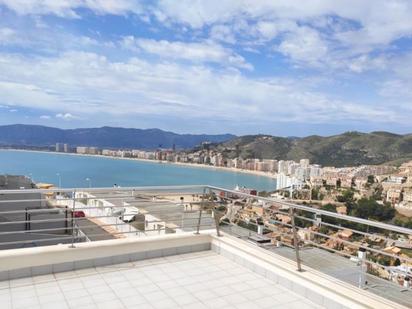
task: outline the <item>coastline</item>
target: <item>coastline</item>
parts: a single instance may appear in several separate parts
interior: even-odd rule
[[[50,154],[63,155],[82,156],[89,157],[106,158],[110,159],[125,160],[147,162],[152,163],[167,164],[186,167],[208,169],[218,171],[226,171],[236,173],[241,173],[270,178],[272,179],[276,179],[276,174],[268,173],[270,172],[255,171],[240,169],[226,167],[212,166],[200,164],[196,164],[183,162],[174,162],[153,160],[137,158],[117,157],[100,155],[71,153],[57,152],[40,150],[18,149],[0,149],[0,151],[10,151],[33,152]]]

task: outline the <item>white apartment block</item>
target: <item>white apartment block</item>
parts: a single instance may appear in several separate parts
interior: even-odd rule
[[[76,152],[80,154],[88,154],[88,147],[81,146],[77,146],[79,147],[76,147]]]
[[[301,159],[300,162],[300,166],[304,168],[310,167],[309,166],[310,162],[309,159]]]

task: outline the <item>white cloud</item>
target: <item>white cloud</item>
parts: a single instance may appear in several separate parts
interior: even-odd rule
[[[224,24],[230,28],[235,28],[236,25],[248,20],[256,23],[260,34],[268,38],[276,36],[277,32],[277,24],[286,22],[291,25],[296,22],[311,24],[318,27],[327,27],[332,31],[331,35],[343,44],[362,51],[366,51],[377,46],[386,45],[401,37],[410,36],[412,32],[412,2],[408,0],[368,0],[364,1],[352,0],[319,1],[283,0],[274,1],[262,0],[212,0],[204,1],[182,0],[160,0],[154,3],[144,5],[139,0],[61,0],[57,1],[31,0],[0,0],[0,3],[19,14],[31,14],[35,15],[52,14],[67,18],[80,17],[76,9],[87,8],[98,14],[115,14],[119,15],[136,14],[147,20],[150,14],[164,24],[172,23],[186,25],[194,29],[199,29],[206,26],[216,26]]]
[[[231,44],[240,43],[246,50],[253,49],[254,45],[278,39],[279,50],[301,66],[305,64],[318,66],[322,63],[326,66],[340,69],[344,68],[353,72],[363,72],[369,68],[361,63],[363,58],[373,58],[369,53],[387,48],[397,39],[412,36],[412,0],[368,0],[364,1],[352,0],[319,1],[283,0],[274,1],[262,0],[212,0],[204,1],[182,0],[160,0],[149,4],[134,0],[62,0],[58,1],[30,0],[0,0],[1,4],[21,15],[28,14],[35,15],[52,14],[69,18],[81,18],[77,9],[86,8],[98,14],[136,15],[148,22],[155,18],[166,26],[175,26],[182,31],[195,30],[204,30],[212,40]],[[166,41],[156,41],[157,49],[169,47],[179,49],[183,47]],[[198,54],[197,47],[188,45],[189,50],[182,57],[194,57]],[[238,55],[234,55],[233,62],[246,62]],[[0,32],[0,45],[3,37],[13,34]],[[320,61],[322,57],[328,57],[324,61]],[[196,52],[194,55],[186,55],[191,52]],[[19,35],[15,41],[23,37]],[[206,46],[208,53],[211,48]],[[48,38],[44,34],[40,37]]]
[[[312,65],[318,65],[325,60],[328,53],[328,46],[317,31],[307,27],[299,27],[295,32],[287,34],[284,39],[280,44],[277,49],[280,52],[288,56],[293,60],[297,62]]]
[[[344,122],[350,120],[373,122],[375,118],[381,122],[400,121],[408,124],[409,118],[403,113],[404,107],[400,105],[397,110],[380,105],[371,107],[335,99],[313,90],[297,79],[266,79],[248,78],[237,72],[222,70],[212,70],[204,66],[188,65],[172,63],[155,63],[136,58],[121,62],[114,62],[102,56],[92,53],[70,52],[54,58],[26,58],[11,56],[0,56],[0,71],[13,82],[0,81],[0,101],[8,105],[28,107],[55,113],[58,119],[85,120],[110,115],[110,119],[143,115],[180,118],[184,115],[190,115],[191,119],[210,119],[227,121],[231,123],[244,124],[251,121],[268,123],[273,121],[284,122],[299,121],[305,123],[315,123]]]
[[[383,70],[387,68],[389,60],[388,58],[381,55],[382,56],[371,57],[367,55],[362,55],[353,59],[348,62],[348,66],[351,71],[359,73],[369,70],[373,69],[376,70]]]
[[[66,120],[70,120],[78,118],[74,116],[70,113],[59,113],[54,116],[57,118],[63,119]]]
[[[232,28],[226,25],[214,25],[210,30],[210,38],[216,41],[220,41],[232,44],[236,43],[235,33],[234,35]]]
[[[170,1],[166,0],[151,3],[143,10],[138,1],[90,0],[35,1],[31,0],[0,0],[2,4],[20,15],[34,15],[27,18],[18,29],[19,23],[0,22],[0,47],[24,47],[25,55],[0,53],[0,101],[6,105],[39,109],[43,113],[53,115],[52,119],[69,119],[81,121],[93,115],[110,115],[116,117],[134,115],[169,115],[177,117],[190,113],[194,116],[238,122],[253,120],[269,122],[276,121],[324,122],[353,120],[364,121],[394,121],[405,122],[412,102],[411,58],[401,56],[393,41],[401,38],[410,38],[412,34],[412,2],[375,0],[367,1],[350,0],[320,1],[281,0],[277,1],[249,0]],[[44,23],[49,19],[45,15],[55,15],[67,18],[82,18],[81,11],[86,8],[98,14],[137,15],[144,19],[148,27],[156,27],[155,19],[162,22],[156,32],[167,40],[144,39],[132,36],[121,38],[90,31],[82,34],[67,32],[56,23],[56,28]],[[378,97],[376,105],[362,103],[362,94],[354,94],[356,86],[345,88],[356,103],[327,95],[326,82],[317,88],[298,78],[270,78],[278,73],[288,76],[301,72],[309,79],[329,78],[337,83],[351,83],[351,77],[375,69],[378,73],[370,79],[369,95]],[[311,67],[317,70],[293,71],[280,60],[271,61],[276,67],[267,67],[261,70],[267,79],[258,78],[264,60],[279,57],[279,53],[285,56],[294,68]],[[379,95],[385,99],[399,101],[397,110],[380,100]],[[239,68],[252,69],[251,61],[256,61],[259,72],[248,72]],[[170,27],[172,34],[160,32],[162,26]],[[248,53],[239,50],[257,52],[248,62]],[[114,48],[120,46],[126,49],[118,53]],[[114,42],[102,41],[109,36]],[[376,84],[382,88],[377,94]]]
[[[412,36],[412,1],[404,0],[369,0],[365,1],[351,0],[319,1],[282,0],[276,1],[252,0],[220,0],[198,1],[184,0],[180,1],[162,0],[156,8],[157,12],[161,12],[162,20],[171,23],[188,25],[194,29],[224,24],[233,30],[240,24],[253,24],[231,32],[230,40],[250,44],[259,43],[282,36],[279,45],[281,51],[302,65],[304,61],[309,61],[309,65],[319,64],[321,56],[328,56],[326,64],[340,69],[345,68],[355,72],[364,71],[366,67],[360,68],[357,59],[350,69],[350,62],[354,59],[366,56],[377,49],[388,48],[396,39]],[[211,37],[216,38],[212,30]],[[299,31],[296,24],[301,26]]]
[[[52,118],[48,115],[42,115],[38,118],[43,119],[47,120]]]
[[[98,14],[114,14],[121,15],[129,13],[137,13],[141,11],[139,1],[121,0],[45,0],[0,0],[0,5],[3,5],[14,11],[20,15],[45,15],[49,14],[56,15],[60,17],[71,18],[78,18],[80,17],[76,11],[76,9],[89,9]]]
[[[170,41],[162,40],[158,41],[149,39],[137,39],[131,36],[129,36],[124,38],[122,46],[132,50],[142,50],[148,53],[157,55],[165,59],[181,59],[200,63],[205,62],[218,63],[227,66],[233,66],[241,68],[252,69],[252,66],[246,62],[244,58],[228,49],[214,43],[209,42],[195,43],[189,43],[177,41]]]
[[[14,35],[15,35],[15,31],[13,29],[6,27],[2,28],[0,28],[0,44],[4,44],[8,42],[12,39],[13,39]]]
[[[280,28],[279,30],[277,23],[269,21],[259,21],[256,26],[257,30],[262,37],[266,40],[271,40],[276,37],[279,33]]]
[[[392,77],[382,81],[380,87],[379,94],[389,99],[393,99],[396,104],[399,104],[400,101],[408,102],[411,110],[412,108],[412,52],[409,52],[394,58],[387,61],[387,65],[393,73]]]

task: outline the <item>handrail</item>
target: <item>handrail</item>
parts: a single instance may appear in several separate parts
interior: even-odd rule
[[[61,188],[39,189],[25,189],[3,190],[0,191],[0,197],[2,194],[37,193],[49,193],[53,192],[58,193],[73,193],[73,191],[79,192],[83,191],[88,192],[94,192],[117,191],[150,191],[179,190],[198,189],[202,189],[210,186],[206,185],[177,185],[175,186],[149,186],[127,187],[103,187],[69,188]]]
[[[323,210],[301,205],[296,204],[278,199],[262,197],[242,192],[231,190],[226,189],[213,186],[206,186],[213,190],[221,191],[234,194],[240,196],[246,197],[278,204],[288,207],[309,212],[316,214],[323,215],[339,219],[371,226],[404,234],[412,235],[412,229],[397,226],[375,221],[360,218],[352,216],[340,214]]]

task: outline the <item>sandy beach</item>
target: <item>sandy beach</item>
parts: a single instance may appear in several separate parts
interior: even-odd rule
[[[48,151],[32,150],[18,149],[0,149],[2,151],[11,151],[34,152],[45,153],[49,154],[64,155],[83,156],[90,157],[107,158],[111,159],[124,160],[139,161],[155,163],[164,164],[169,164],[187,167],[194,168],[202,168],[214,170],[218,171],[220,170],[237,173],[243,173],[258,176],[268,177],[269,178],[276,179],[276,174],[271,173],[267,172],[257,171],[224,167],[210,166],[209,165],[197,164],[181,162],[174,162],[153,160],[137,158],[119,157],[108,156],[87,154],[69,153],[58,152]]]

